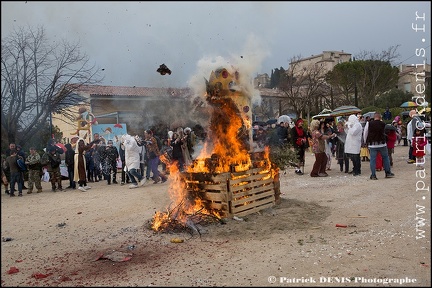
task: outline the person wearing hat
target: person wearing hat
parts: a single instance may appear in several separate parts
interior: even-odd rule
[[[308,147],[309,147],[308,142],[308,137],[307,132],[303,129],[303,125],[304,121],[302,118],[298,118],[295,123],[295,125],[291,131],[291,137],[294,149],[295,149],[297,156],[297,161],[298,159],[297,166],[295,172],[298,175],[303,175],[304,173],[305,157],[305,152]]]
[[[64,191],[62,185],[62,177],[60,169],[61,160],[60,155],[60,153],[58,153],[58,149],[54,147],[56,145],[52,145],[52,146],[47,147],[46,151],[42,156],[40,161],[42,165],[47,167],[47,171],[48,171],[52,188],[52,192],[60,191]]]

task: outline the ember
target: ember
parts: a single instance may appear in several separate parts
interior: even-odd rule
[[[187,168],[186,172],[179,172],[176,165],[170,165],[170,176],[172,180],[169,189],[170,196],[173,201],[172,207],[169,207],[167,212],[157,212],[152,219],[152,229],[159,231],[169,231],[188,230],[192,233],[199,233],[198,223],[205,224],[221,221],[222,217],[243,216],[273,206],[280,195],[279,189],[278,170],[271,164],[268,148],[263,152],[256,153],[252,152],[252,128],[251,123],[252,113],[250,107],[251,99],[242,92],[238,70],[231,74],[224,67],[212,72],[206,86],[207,90],[206,99],[212,109],[208,137],[200,154]]]

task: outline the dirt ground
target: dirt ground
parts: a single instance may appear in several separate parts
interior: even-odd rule
[[[299,176],[291,168],[281,173],[280,182],[282,195],[281,204],[237,219],[226,219],[225,224],[212,224],[201,227],[201,235],[186,233],[156,233],[148,228],[148,223],[156,211],[165,211],[170,203],[168,191],[171,180],[163,184],[148,183],[137,189],[130,189],[126,186],[108,185],[104,181],[90,184],[93,188],[87,192],[72,190],[52,193],[49,183],[43,183],[44,192],[11,198],[1,190],[1,286],[58,286],[62,287],[79,286],[323,286],[352,286],[429,287],[431,283],[430,202],[430,154],[426,159],[425,175],[416,174],[415,164],[406,164],[408,147],[396,146],[393,171],[397,177],[385,180],[383,172],[377,172],[378,181],[370,180],[369,162],[362,162],[362,174],[357,177],[341,172],[334,158],[329,177],[312,178],[307,174]],[[305,172],[310,172],[315,157],[307,153]],[[184,243],[172,243],[171,238],[182,238]],[[20,271],[10,274],[16,267]],[[346,224],[346,228],[336,226]]]

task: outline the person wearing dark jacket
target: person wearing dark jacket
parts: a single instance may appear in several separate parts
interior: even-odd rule
[[[19,169],[17,162],[18,158],[23,158],[17,154],[17,150],[13,149],[10,150],[10,154],[11,155],[6,158],[6,169],[10,171],[10,190],[9,194],[11,198],[15,196],[15,183],[17,183],[18,187],[18,196],[22,196],[23,184],[22,176],[22,172]]]
[[[184,144],[183,140],[179,134],[178,133],[174,133],[173,135],[173,139],[171,143],[172,151],[172,159],[175,164],[180,172],[183,172],[184,170],[185,163],[183,154],[182,149],[182,145]]]
[[[280,122],[276,129],[277,129],[278,140],[279,145],[282,146],[288,143],[289,143],[289,135],[290,137],[289,128],[289,123],[287,122]]]
[[[129,177],[126,172],[125,169],[125,148],[123,143],[120,144],[119,155],[122,164],[121,173],[121,185],[123,185],[127,183],[130,183]]]
[[[45,152],[46,151],[55,150],[55,153],[60,154],[60,155],[64,153],[64,150],[60,147],[56,145],[55,146],[56,142],[54,139],[49,139],[47,144]]]
[[[347,134],[346,133],[344,128],[345,126],[345,122],[344,120],[340,120],[337,125],[336,150],[335,152],[337,161],[340,167],[340,171],[343,172],[345,169],[345,173],[349,173],[349,158],[345,153],[345,143]]]
[[[111,185],[111,181],[114,185],[115,184],[119,183],[116,181],[117,167],[117,161],[119,157],[119,153],[117,149],[113,144],[113,140],[108,140],[107,144],[104,148],[104,149],[100,151],[101,155],[101,160],[102,172],[106,180],[108,185]]]
[[[10,156],[12,154],[10,154],[12,150],[16,150],[18,157],[19,155],[22,159],[26,159],[27,157],[27,156],[24,151],[23,151],[21,146],[14,143],[10,143],[9,146],[9,147],[6,151],[6,156]],[[24,182],[25,182],[25,172],[21,171],[22,175],[21,179],[22,183],[22,189],[27,189]]]
[[[371,173],[370,180],[379,180],[376,176],[376,161],[377,153],[380,152],[382,157],[385,173],[385,178],[391,178],[395,176],[391,171],[390,161],[386,142],[385,129],[386,124],[381,120],[381,113],[374,113],[374,120],[367,122],[364,128],[363,135],[364,139],[366,139],[366,142],[370,151],[370,167]]]
[[[70,143],[69,143],[65,145],[66,149],[67,149],[65,153],[65,163],[67,167],[68,173],[69,182],[69,186],[65,188],[77,189],[76,188],[76,183],[74,180],[74,162],[75,152]]]

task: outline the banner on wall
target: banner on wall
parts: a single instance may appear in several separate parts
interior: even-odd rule
[[[120,139],[122,135],[127,134],[127,129],[126,124],[120,123],[116,123],[118,124],[94,124],[90,127],[92,127],[92,134],[98,133],[99,135],[103,137],[106,141],[111,140],[113,141],[113,145],[119,149],[120,147]]]

